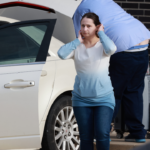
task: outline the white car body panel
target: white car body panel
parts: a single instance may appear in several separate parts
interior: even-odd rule
[[[76,73],[73,60],[62,60],[58,57],[57,52],[60,47],[66,43],[71,41],[71,40],[75,39],[75,35],[72,17],[75,10],[81,1],[70,1],[66,0],[65,2],[68,3],[67,10],[62,7],[65,3],[57,0],[53,3],[53,7],[46,5],[48,7],[56,9],[57,19],[58,17],[55,27],[52,39],[50,44],[49,51],[50,56],[48,56],[46,62],[41,70],[35,67],[21,66],[20,65],[18,69],[20,73],[24,74],[23,77],[29,81],[29,73],[25,71],[29,71],[32,75],[34,69],[34,73],[38,72],[40,80],[39,83],[39,94],[33,94],[36,98],[36,102],[34,101],[30,107],[29,103],[31,95],[27,94],[20,94],[20,98],[15,97],[13,98],[15,102],[12,106],[19,109],[13,109],[12,116],[17,114],[18,116],[12,117],[11,116],[11,120],[7,119],[8,122],[13,120],[11,131],[6,133],[6,130],[3,130],[3,134],[1,134],[0,138],[0,149],[4,149],[37,148],[41,148],[41,144],[45,123],[48,114],[51,107],[53,103],[62,93],[73,90],[74,81]],[[0,9],[0,21],[6,21],[10,23],[18,22],[27,20],[31,20],[46,19],[54,17],[55,19],[55,14],[45,12],[40,10],[38,10],[22,7],[14,7],[6,9]],[[5,115],[3,113],[8,113],[4,116],[8,117],[11,111],[7,112],[4,108],[2,113],[1,114],[1,118]],[[3,74],[8,73],[8,68],[3,67],[3,70],[1,70]],[[19,99],[20,99],[25,103],[22,103],[22,107],[19,106]],[[13,68],[14,73],[12,74],[17,78],[17,74]],[[3,108],[7,107],[8,103],[4,103]],[[6,0],[0,2],[0,3],[11,2]],[[22,108],[24,106],[29,107],[29,110]],[[23,115],[17,112],[23,111]],[[7,101],[11,96],[7,96]],[[67,12],[71,10],[72,14]],[[31,74],[30,78],[35,76],[35,74],[32,76]],[[3,91],[0,91],[4,94],[7,94]],[[61,11],[57,12],[61,7]],[[31,119],[34,115],[35,119]],[[3,126],[7,123],[3,122]],[[39,124],[39,128],[37,128],[37,124]],[[28,101],[23,100],[28,98]],[[33,2],[31,1],[24,1],[27,2]],[[62,26],[64,26],[63,31]],[[7,75],[11,75],[12,71],[11,73]],[[26,88],[27,90],[31,88]],[[19,116],[24,116],[21,118]],[[74,10],[71,8],[74,7]],[[10,125],[11,123],[6,124]],[[5,79],[4,81],[7,83]],[[28,91],[29,93],[32,91]],[[31,108],[33,109],[31,112]],[[1,128],[0,132],[1,133]]]
[[[11,149],[22,149],[22,148],[26,149],[26,150],[30,148],[34,148],[34,149],[39,145],[38,149],[40,146],[41,148],[40,143],[39,136],[25,136],[21,137],[14,137],[0,138],[0,150]]]
[[[39,81],[41,74],[42,69],[44,64],[42,62],[41,64],[29,65],[9,66],[5,66],[1,67],[0,77],[1,81],[0,85],[1,85],[0,93],[1,97],[0,104],[0,119],[1,117],[0,126],[0,149],[7,149],[11,148],[14,149],[19,147],[18,142],[21,141],[21,147],[31,148],[32,147],[36,147],[36,148],[40,147],[40,137],[39,126],[36,125],[39,124],[38,105],[38,99]],[[36,84],[34,85],[35,86],[22,88],[23,87],[15,88],[4,88],[4,85],[10,83],[15,83],[20,82],[22,81],[32,81]],[[31,141],[32,138],[33,144]]]
[[[43,71],[41,72],[45,71],[47,75],[42,76],[40,77],[39,92],[38,99],[39,97],[39,103],[38,101],[39,105],[38,103],[39,109],[38,109],[39,111],[39,122],[41,122],[46,109],[48,104],[51,97],[51,94],[53,90],[54,81],[55,77],[56,66],[55,61],[47,61],[43,68]]]
[[[0,65],[1,70],[0,73],[0,82],[1,88],[0,93],[2,97],[0,101],[0,116],[1,120],[0,125],[0,149],[4,150],[5,149],[9,149],[32,148],[41,148],[41,138],[43,134],[43,129],[40,133],[40,123],[47,107],[51,94],[53,87],[49,85],[54,85],[55,72],[56,68],[55,61],[51,61],[48,59],[47,63],[43,62],[37,62],[30,64],[20,64]],[[4,85],[11,83],[18,83],[25,84],[20,81],[31,81],[35,83],[35,85],[31,87],[19,88],[4,88]],[[6,21],[12,23],[18,22],[18,20],[11,19],[4,17],[0,17],[0,21]]]
[[[53,103],[56,99],[59,96],[63,93],[67,91],[71,91],[73,88],[74,81],[76,73],[73,60],[72,59],[66,60],[62,60],[58,57],[57,52],[58,50],[64,43],[58,39],[54,37],[52,37],[51,42],[49,48],[49,52],[50,56],[48,56],[45,64],[40,75],[39,91],[38,98],[38,113],[37,111],[39,127],[40,132],[38,136],[34,136],[33,131],[30,132],[31,136],[26,137],[26,142],[29,142],[28,146],[23,145],[19,148],[25,147],[23,148],[35,148],[38,146],[32,142],[30,141],[35,141],[35,143],[42,143],[41,142],[42,138],[46,119],[49,111]],[[18,144],[18,142],[22,139],[21,143],[23,144],[23,137],[19,136],[20,137],[10,138],[0,138],[0,139],[3,143],[7,143],[9,142],[16,143],[16,147],[12,147],[10,143],[10,148],[12,149],[17,148]],[[19,22],[19,20],[7,18],[8,17],[0,17],[0,20],[10,22],[10,23]],[[33,67],[29,68],[28,66],[24,66],[24,68],[20,67],[18,71],[23,72],[25,68],[25,70],[33,71]],[[3,68],[3,69],[1,73],[6,73],[8,72],[8,68]],[[8,145],[2,145],[1,144],[0,149],[7,149],[6,146]],[[46,72],[46,75],[42,76],[41,75],[43,71]],[[36,121],[33,127],[33,129],[36,125]],[[38,144],[39,148],[42,146]],[[40,142],[37,139],[39,140],[39,136],[40,138]],[[7,141],[5,142],[4,141],[4,139]],[[35,66],[34,69],[36,69]],[[18,128],[15,129],[18,130]]]
[[[49,102],[48,106],[44,115],[42,121],[45,121],[46,119],[51,106],[58,96],[65,92],[70,91],[70,93],[73,89],[74,81],[75,81],[75,77],[76,73],[73,60],[60,60],[56,62],[56,66],[57,70],[56,68],[55,80],[54,87],[51,98]]]
[[[57,52],[62,45],[63,47],[64,43],[63,42],[57,39],[53,36],[52,35],[51,42],[49,47],[49,51],[48,51],[51,56],[52,57],[47,57],[47,61],[52,60],[60,60],[60,59],[57,54]]]
[[[17,20],[5,17],[0,16],[0,20],[9,22],[10,23],[20,22]]]

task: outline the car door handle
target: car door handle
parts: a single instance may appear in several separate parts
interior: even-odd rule
[[[31,87],[35,85],[34,81],[25,81],[21,82],[17,82],[9,83],[4,85],[5,88],[19,88],[22,87],[20,88],[25,87]]]

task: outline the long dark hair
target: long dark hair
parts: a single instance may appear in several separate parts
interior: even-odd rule
[[[80,25],[82,20],[83,20],[83,18],[87,17],[85,18],[89,18],[92,19],[95,25],[96,26],[101,24],[99,19],[98,15],[97,15],[94,13],[90,12],[85,14],[82,16],[82,18],[80,22]],[[100,37],[97,35],[96,33],[97,37]]]

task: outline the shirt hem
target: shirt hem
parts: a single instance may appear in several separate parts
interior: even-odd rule
[[[111,108],[113,111],[115,106],[106,105],[104,104],[99,104],[101,105],[97,105],[93,106],[94,105],[86,106],[82,106],[72,105],[72,107],[91,107],[104,106]]]

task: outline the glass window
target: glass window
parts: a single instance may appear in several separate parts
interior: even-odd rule
[[[24,63],[28,63],[35,62],[43,39],[47,29],[47,25],[39,24],[37,25],[31,25],[12,27],[5,28],[0,30],[0,65],[13,64]]]

